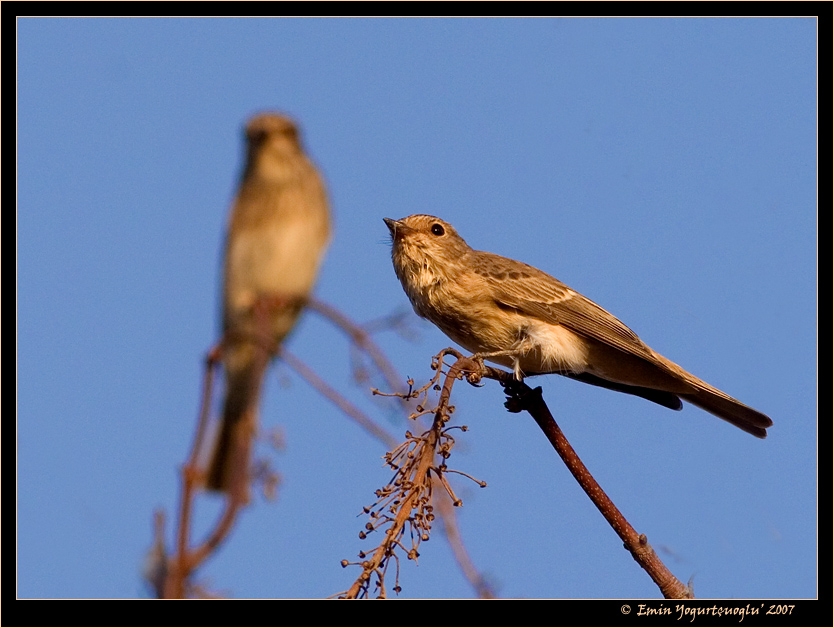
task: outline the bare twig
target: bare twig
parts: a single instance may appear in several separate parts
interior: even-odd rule
[[[214,375],[222,350],[218,344],[210,350],[206,356],[202,395],[196,431],[189,459],[182,469],[182,486],[179,517],[177,524],[177,535],[176,552],[168,562],[164,587],[162,587],[162,593],[164,598],[185,598],[187,580],[193,568],[188,553],[188,545],[191,513],[195,488],[201,480],[201,471],[198,465],[199,455],[202,450],[207,426],[211,403]]]
[[[570,444],[554,419],[542,397],[541,388],[532,389],[525,384],[514,379],[513,375],[487,366],[485,376],[496,379],[502,383],[509,397],[506,406],[512,412],[527,411],[535,420],[577,481],[601,513],[621,539],[634,558],[658,586],[666,599],[694,599],[693,590],[678,580],[664,564],[649,544],[645,534],[638,534],[596,481]]]
[[[233,492],[227,497],[225,507],[216,525],[206,541],[199,547],[189,554],[187,564],[189,572],[193,571],[202,562],[223,542],[230,532],[236,519],[237,514],[244,503],[237,492]]]
[[[406,487],[410,492],[388,490],[378,491],[383,507],[391,503],[391,495],[398,497],[390,508],[393,517],[370,511],[373,520],[393,523],[386,532],[386,538],[369,559],[362,562],[363,572],[343,597],[355,597],[368,594],[370,577],[377,575],[375,586],[383,597],[385,569],[396,548],[412,509],[426,508],[431,498],[431,488],[424,485],[431,472],[436,471],[431,481],[444,487],[454,505],[459,505],[444,476],[449,472],[444,465],[432,468],[431,461],[436,452],[447,456],[452,443],[444,426],[454,408],[448,403],[454,381],[465,377],[470,384],[477,385],[484,378],[494,379],[502,384],[508,396],[506,407],[511,412],[527,411],[536,421],[579,484],[622,540],[633,557],[659,587],[665,598],[690,599],[694,597],[692,589],[679,581],[663,563],[651,547],[644,534],[638,534],[601,488],[577,455],[554,420],[541,395],[541,388],[533,389],[515,378],[515,374],[485,365],[476,355],[468,359],[453,349],[445,349],[433,359],[435,374],[425,386],[414,391],[411,382],[409,392],[401,395],[406,398],[419,398],[421,402],[412,418],[431,412],[436,415],[431,430],[419,438],[421,444],[415,448],[409,440],[389,455],[392,461],[402,460],[404,452],[417,461],[416,473],[396,476],[393,485]],[[438,389],[445,355],[452,355],[458,359],[449,369],[443,384],[438,404],[433,410],[424,410],[423,404],[430,388]],[[468,559],[463,551],[458,561],[475,588],[489,596],[491,592],[477,572],[468,573]],[[409,558],[416,558],[416,545],[409,553]],[[402,469],[412,473],[412,468],[405,465]],[[369,530],[378,527],[369,523]]]
[[[395,369],[369,337],[376,330],[401,326],[404,314],[400,313],[359,326],[333,307],[320,301],[310,300],[307,305],[332,322],[350,337],[354,343],[368,353],[392,390],[396,390],[401,380]],[[282,348],[279,353],[285,362],[320,393],[336,405],[347,415],[390,449],[396,444],[396,440],[323,380],[316,373],[297,358]],[[448,500],[443,500],[441,515],[448,540],[459,567],[480,597],[495,597],[493,593],[473,564],[466,551],[459,531],[456,518]],[[405,402],[427,395],[429,388],[436,384],[441,373],[438,369],[435,376],[426,386],[416,391],[386,394],[372,388],[374,395],[400,397]],[[447,353],[458,358],[463,356],[453,349],[447,349]],[[429,413],[417,405],[418,414]],[[434,359],[442,359],[443,352]],[[409,380],[409,386],[413,386],[413,381]]]
[[[334,307],[314,299],[309,299],[307,307],[329,320],[338,328],[348,335],[353,344],[365,352],[370,358],[390,389],[395,390],[399,385],[401,381],[395,369],[384,354],[373,341],[368,332]]]
[[[623,542],[634,558],[658,586],[665,597],[671,599],[694,599],[693,590],[679,581],[663,563],[648,543],[645,534],[638,534],[596,481],[570,444],[554,419],[542,397],[541,388],[532,389],[509,372],[485,365],[482,361],[469,359],[464,367],[469,383],[476,384],[484,377],[499,381],[508,395],[508,399],[505,405],[510,412],[528,411],[535,420],[580,485]]]
[[[152,589],[157,598],[163,598],[165,585],[167,579],[168,563],[167,550],[165,540],[165,514],[163,510],[159,509],[154,512],[153,525],[154,539],[151,547],[146,556],[143,572],[143,576]]]
[[[402,309],[393,313],[367,322],[362,324],[362,328],[371,335],[385,331],[392,331],[401,337],[407,340],[414,340],[416,336],[416,331],[409,325],[409,321],[416,320],[410,309]]]
[[[440,516],[446,538],[452,550],[455,559],[465,577],[477,593],[478,597],[486,599],[492,599],[496,597],[495,591],[486,579],[476,568],[467,551],[460,534],[452,501],[447,495],[442,493],[436,501],[437,511]]]
[[[206,443],[215,375],[222,353],[223,342],[207,353],[198,420],[190,455],[182,470],[182,484],[173,556],[166,556],[164,540],[164,513],[155,514],[155,541],[152,550],[160,565],[154,565],[155,570],[151,583],[158,597],[175,598],[210,595],[198,584],[191,582],[192,574],[230,534],[241,508],[246,505],[251,477],[249,453],[240,456],[240,464],[235,466],[230,490],[226,497],[225,507],[205,541],[192,550],[190,540],[190,528],[194,499],[206,480],[200,462]],[[268,314],[274,308],[296,307],[304,304],[275,295],[255,304],[262,309],[255,311],[258,327],[265,331],[252,339],[261,351],[264,371],[272,357],[279,351],[286,363],[319,392],[390,449],[396,442],[392,436],[294,356],[275,346],[268,333]],[[349,336],[353,344],[367,355],[392,389],[400,381],[393,367],[382,352],[371,339],[369,331],[357,325],[333,307],[317,301],[305,303],[332,322]],[[451,496],[451,489],[442,476],[445,467],[430,467],[422,471],[425,480],[433,470]],[[399,325],[398,317],[372,324],[372,328]],[[441,431],[437,438],[448,448],[440,453],[447,454],[451,437]],[[437,441],[429,439],[427,451],[431,452]],[[453,517],[444,525],[454,530],[455,522]],[[434,518],[430,513],[422,519],[424,523]],[[412,397],[400,394],[404,404]],[[456,532],[447,535],[454,539]],[[394,556],[398,572],[398,559]],[[382,572],[387,569],[387,559]]]
[[[227,536],[231,530],[237,514],[242,504],[239,491],[232,491],[217,525],[206,542],[193,552],[189,550],[189,537],[191,512],[196,491],[202,484],[202,470],[199,466],[199,457],[203,448],[212,396],[214,373],[219,362],[222,349],[219,345],[210,350],[206,358],[202,398],[198,419],[198,425],[189,459],[182,469],[182,488],[179,518],[177,525],[177,541],[175,555],[168,560],[164,584],[157,593],[166,598],[184,598],[189,592],[189,578],[193,572]]]
[[[189,541],[192,508],[197,492],[204,484],[204,470],[199,466],[200,458],[205,446],[205,440],[210,414],[215,372],[220,363],[224,345],[231,338],[225,338],[208,352],[206,357],[202,392],[196,432],[188,460],[182,469],[182,485],[176,535],[176,552],[167,562],[164,585],[156,589],[159,596],[167,598],[183,598],[197,590],[190,583],[191,574],[227,537],[231,531],[239,511],[248,501],[250,463],[249,442],[246,451],[235,451],[235,465],[224,509],[216,525],[205,541],[192,552]],[[297,298],[287,299],[277,295],[268,295],[259,299],[253,306],[257,329],[255,340],[256,350],[256,374],[252,378],[261,377],[276,349],[274,341],[269,334],[271,314],[277,309],[300,306]],[[258,408],[252,407],[246,410],[252,413],[252,424]]]
[[[396,473],[391,482],[377,492],[378,502],[366,510],[372,517],[365,530],[371,531],[388,524],[383,540],[370,556],[360,552],[362,572],[353,584],[341,597],[351,599],[368,595],[372,585],[382,598],[386,596],[385,577],[392,558],[398,567],[397,548],[404,549],[409,560],[417,560],[419,543],[428,539],[434,517],[432,501],[432,486],[436,478],[446,490],[451,490],[442,478],[446,470],[444,462],[438,465],[434,463],[435,453],[445,460],[449,455],[452,441],[445,426],[454,408],[448,404],[454,381],[462,376],[464,365],[469,364],[468,360],[459,358],[449,370],[442,387],[431,428],[418,437],[407,433],[408,440],[385,457]],[[442,359],[446,352],[440,352],[433,363],[436,371],[433,381],[438,381],[444,365]],[[402,541],[407,525],[411,528],[411,548],[406,548]],[[451,500],[459,505],[459,500],[450,492]],[[398,580],[392,590],[398,593],[400,589]],[[352,564],[345,560],[343,566]],[[366,538],[364,531],[359,537]]]
[[[294,355],[282,348],[279,352],[279,356],[283,359],[285,363],[297,373],[322,395],[333,403],[345,414],[353,420],[375,438],[383,443],[386,447],[391,448],[397,444],[396,439],[321,378],[309,367]]]

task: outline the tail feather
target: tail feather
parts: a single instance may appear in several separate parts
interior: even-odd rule
[[[680,410],[682,406],[681,399],[690,403],[718,417],[759,438],[765,438],[767,434],[766,430],[773,425],[772,420],[762,413],[742,403],[694,376],[660,356],[657,364],[681,382],[681,389],[674,392],[665,390],[610,381],[589,373],[576,373],[564,372],[560,374],[578,381],[643,398],[673,410]]]
[[[765,438],[767,434],[766,429],[773,425],[772,419],[762,413],[744,404],[686,371],[676,364],[656,352],[652,352],[654,364],[686,384],[692,390],[682,390],[677,393],[680,398],[714,415],[759,438]]]
[[[765,438],[767,434],[766,429],[772,426],[773,422],[769,417],[718,391],[708,388],[698,388],[694,394],[681,394],[680,397],[687,401],[753,435],[759,438]]]
[[[228,493],[237,482],[236,477],[246,473],[250,465],[250,457],[251,445],[256,429],[257,420],[256,407],[249,404],[239,407],[229,403],[230,398],[240,395],[229,395],[224,405],[224,409],[220,432],[217,438],[211,462],[208,469],[206,485],[209,490]]]
[[[228,493],[237,493],[240,487],[240,494],[246,497],[251,459],[252,446],[257,429],[257,415],[261,384],[266,366],[266,356],[258,360],[257,351],[251,351],[246,347],[234,347],[229,350],[226,359],[226,396],[224,401],[221,425],[207,473],[206,486],[209,490]]]

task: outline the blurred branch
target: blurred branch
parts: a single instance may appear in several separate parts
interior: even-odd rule
[[[410,308],[408,309],[401,309],[390,314],[367,322],[362,325],[362,329],[371,335],[385,331],[393,331],[401,337],[407,340],[415,340],[417,333],[408,322],[413,320],[417,320]]]
[[[402,380],[396,370],[372,339],[370,334],[385,329],[404,330],[407,312],[400,312],[374,320],[361,326],[351,320],[335,308],[323,302],[311,299],[308,306],[330,321],[350,338],[351,342],[369,355],[391,390],[396,390]],[[340,408],[343,412],[391,450],[397,442],[392,436],[325,382],[312,370],[291,354],[282,349],[281,355],[287,364],[319,392]],[[481,598],[495,598],[494,593],[473,564],[464,546],[455,514],[448,499],[442,499],[439,510],[448,542],[461,571]],[[373,388],[374,395],[398,397],[407,406],[409,400],[418,397],[410,391],[406,394],[384,394]],[[423,409],[418,406],[418,414]]]
[[[167,562],[163,586],[157,588],[158,596],[166,598],[183,598],[191,593],[189,583],[190,577],[193,572],[229,534],[240,508],[245,502],[239,491],[234,491],[228,496],[224,510],[208,540],[193,552],[189,551],[189,538],[191,513],[196,492],[203,482],[203,472],[199,465],[199,457],[203,447],[210,410],[215,370],[219,364],[222,348],[219,344],[209,351],[205,363],[203,391],[195,436],[189,459],[182,469],[182,488],[179,519],[177,523],[177,537],[176,552]]]
[[[201,398],[196,429],[188,460],[182,467],[181,495],[175,534],[175,548],[172,555],[167,554],[164,540],[165,514],[159,510],[154,517],[154,541],[146,559],[145,576],[157,598],[215,597],[192,579],[193,572],[229,537],[241,508],[248,502],[249,485],[252,480],[249,456],[241,457],[241,463],[248,467],[235,470],[237,479],[225,499],[223,510],[204,542],[192,549],[190,535],[192,513],[196,497],[205,485],[205,471],[199,464],[205,450],[216,374],[221,361],[223,346],[222,342],[210,350],[206,356]],[[281,347],[263,345],[265,369],[268,359],[277,353],[297,373],[317,391],[370,434],[391,449],[396,445],[396,439],[319,376],[301,360]],[[371,338],[370,333],[333,307],[318,301],[309,301],[307,306],[321,314],[349,337],[352,345],[369,357],[377,370],[394,390],[400,381],[395,369]],[[453,551],[464,573],[481,595],[482,588],[476,584],[480,580],[459,541],[460,537],[451,508],[446,507],[444,522]],[[371,327],[375,329],[399,326],[401,316],[375,320]],[[453,495],[439,467],[434,470],[446,491]],[[275,307],[286,307],[295,303],[276,298]],[[451,437],[442,433],[437,437],[450,448]],[[397,395],[404,404],[408,404],[409,395]]]
[[[496,597],[496,593],[483,575],[477,570],[468,553],[461,537],[452,503],[447,494],[442,492],[436,502],[438,514],[440,515],[446,538],[452,550],[454,557],[466,579],[475,590],[479,598],[486,599],[492,599]]]
[[[397,443],[396,439],[331,386],[320,377],[309,367],[297,357],[282,348],[279,352],[279,355],[287,365],[312,386],[316,391],[335,405],[345,414],[371,435],[389,448],[394,447]]]
[[[392,390],[396,390],[401,381],[396,370],[384,354],[372,340],[369,333],[361,326],[354,322],[334,307],[316,299],[310,299],[307,304],[308,308],[316,312],[333,323],[339,329],[349,337],[352,343],[368,355],[379,372],[384,378],[387,386]]]
[[[147,554],[143,568],[143,576],[157,598],[164,598],[164,591],[168,568],[168,561],[165,540],[165,512],[159,509],[154,512],[153,523],[153,543]]]

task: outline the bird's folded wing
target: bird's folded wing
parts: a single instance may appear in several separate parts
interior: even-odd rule
[[[630,329],[614,316],[592,301],[572,290],[554,278],[539,271],[534,275],[521,280],[507,279],[493,282],[493,292],[497,304],[551,324],[562,325],[583,336],[589,337],[623,351],[646,359],[652,362],[656,361],[654,352]]]

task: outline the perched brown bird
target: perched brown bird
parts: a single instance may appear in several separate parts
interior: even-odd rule
[[[225,371],[226,389],[221,427],[207,475],[207,488],[228,493],[236,486],[246,495],[253,437],[256,429],[260,389],[269,361],[294,325],[313,286],[330,238],[330,219],[326,190],[318,171],[303,151],[296,125],[285,116],[266,113],[253,117],[246,126],[247,155],[238,193],[232,207],[225,247],[223,286],[223,344],[222,357]]]
[[[384,219],[392,236],[392,261],[397,275],[417,314],[431,321],[456,343],[481,357],[514,369],[516,376],[556,373],[590,384],[642,397],[676,411],[682,408],[681,398],[760,438],[765,438],[771,419],[713,387],[651,349],[613,315],[553,277],[529,265],[490,253],[472,250],[449,223],[430,215],[413,215],[400,220]]]

